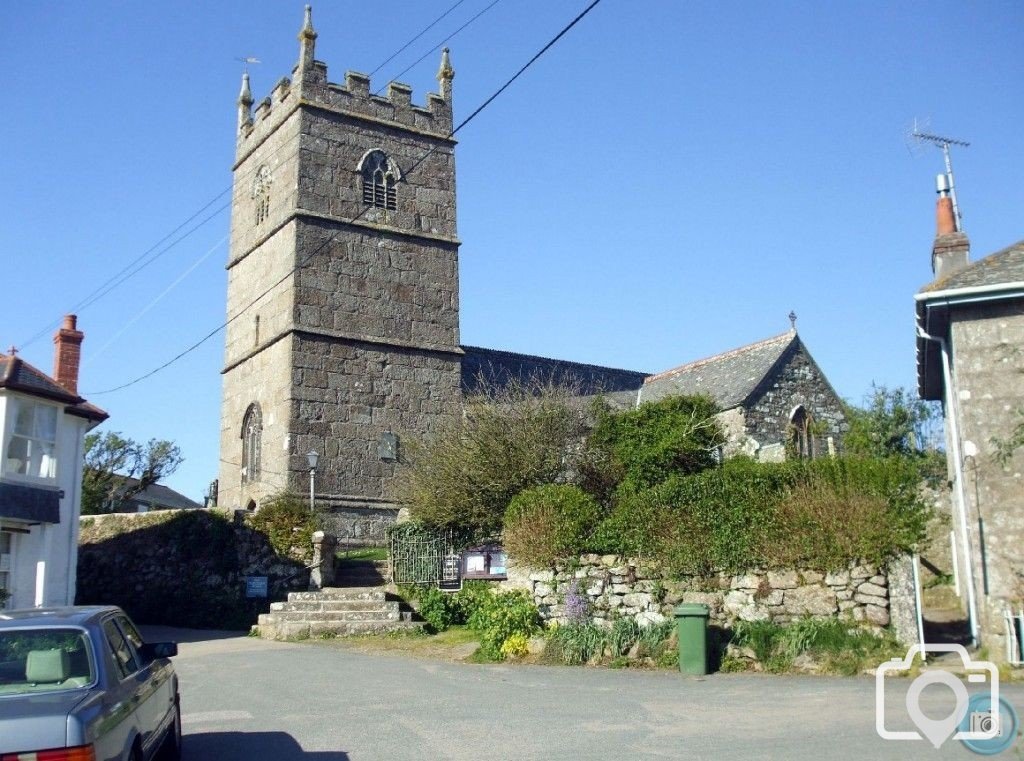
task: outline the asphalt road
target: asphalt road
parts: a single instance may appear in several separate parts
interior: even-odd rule
[[[309,643],[276,643],[224,633],[150,629],[146,639],[177,639],[181,644],[176,664],[182,685],[184,752],[187,761],[370,761],[376,759],[485,759],[489,761],[539,759],[639,758],[670,759],[962,759],[981,758],[951,739],[936,750],[925,741],[885,741],[875,731],[875,679],[725,675],[691,678],[668,672],[446,663],[389,655],[366,655]],[[912,729],[904,704],[909,679],[887,685],[885,704],[888,729]],[[952,692],[938,684],[925,690],[920,705],[932,719],[950,712]],[[1024,685],[1002,685],[1002,693],[1015,706],[1024,707]],[[1021,759],[1012,750],[999,757]]]

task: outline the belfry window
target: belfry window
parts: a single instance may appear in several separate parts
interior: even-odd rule
[[[261,166],[257,171],[253,183],[251,196],[254,204],[254,214],[255,224],[258,225],[264,221],[269,216],[270,202],[270,188],[272,180],[271,173],[267,166]]]
[[[400,174],[396,165],[386,155],[383,151],[373,150],[365,154],[358,167],[361,174],[362,184],[363,203],[369,206],[389,210],[397,210],[397,182],[400,178]]]
[[[241,477],[242,483],[249,483],[258,479],[260,471],[262,421],[259,404],[253,403],[247,410],[243,419],[242,432],[242,460]]]

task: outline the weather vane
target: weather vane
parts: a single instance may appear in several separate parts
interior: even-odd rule
[[[252,64],[260,64],[261,62],[259,59],[253,56],[247,56],[245,57],[235,57],[234,61],[235,60],[243,63],[244,67],[244,71],[248,72],[248,66]]]

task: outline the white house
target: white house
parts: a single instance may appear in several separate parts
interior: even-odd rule
[[[74,604],[85,433],[107,418],[107,414],[77,395],[80,349],[84,334],[76,329],[76,316],[68,315],[55,335],[54,377],[47,375],[18,357],[13,349],[10,354],[0,354],[0,502],[0,586],[8,608]]]

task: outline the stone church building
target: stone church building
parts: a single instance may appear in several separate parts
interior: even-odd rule
[[[301,493],[309,490],[308,452],[320,455],[315,474],[316,502],[339,517],[338,530],[350,540],[375,536],[397,513],[389,495],[404,440],[431,434],[445,417],[455,414],[480,377],[573,379],[589,393],[600,391],[619,403],[635,404],[672,393],[708,392],[719,401],[734,449],[765,457],[781,458],[787,436],[808,457],[838,445],[845,426],[840,401],[795,332],[656,375],[463,346],[459,336],[459,282],[452,102],[454,71],[445,49],[438,73],[439,93],[427,94],[425,106],[413,105],[411,87],[392,81],[383,96],[372,94],[368,75],[348,71],[342,84],[329,82],[326,65],[314,58],[315,33],[307,6],[297,66],[256,106],[245,74],[239,99],[228,277],[226,348],[222,382],[221,446],[218,501],[222,506],[256,508],[269,496],[289,488]]]

